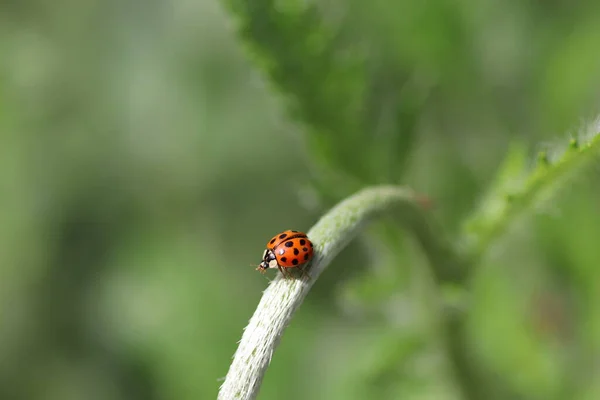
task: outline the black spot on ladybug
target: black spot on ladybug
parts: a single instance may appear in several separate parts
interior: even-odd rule
[[[286,262],[287,260],[287,258],[286,257],[282,257],[281,260],[282,262]]]
[[[298,265],[299,262],[298,259],[297,260],[296,258],[292,260],[292,264],[294,265]]]
[[[309,256],[309,255],[307,252],[304,256],[304,260],[308,260]]]
[[[308,250],[305,246],[303,249],[304,252],[307,252]]]
[[[310,242],[310,247],[313,248],[313,244],[311,243]]]
[[[286,233],[285,233],[283,233],[279,235],[279,239],[283,239],[288,236],[287,235]]]
[[[300,240],[300,245],[304,246],[306,243],[307,242],[303,239]]]
[[[294,255],[298,255],[299,254],[299,250],[296,248],[293,250],[294,254]]]
[[[293,247],[293,242],[291,241],[287,241],[286,243],[285,241],[285,246],[288,247]]]
[[[271,245],[274,244],[274,243],[276,239],[274,237],[270,242]]]

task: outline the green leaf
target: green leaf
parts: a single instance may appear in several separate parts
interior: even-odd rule
[[[254,58],[278,91],[286,98],[291,114],[308,128],[306,136],[311,158],[315,165],[313,175],[320,190],[335,188],[344,196],[367,184],[397,182],[402,175],[404,165],[414,141],[414,132],[423,95],[428,89],[412,80],[412,74],[401,69],[373,43],[365,43],[358,33],[350,30],[346,20],[334,21],[325,17],[316,3],[292,0],[224,0],[237,19],[237,29]]]
[[[465,225],[459,242],[465,252],[472,259],[476,259],[485,253],[496,240],[501,237],[516,219],[528,213],[534,212],[541,201],[551,201],[570,177],[582,172],[600,153],[600,133],[592,133],[569,142],[557,157],[551,157],[545,152],[538,154],[538,160],[534,167],[525,175],[519,171],[523,163],[523,150],[515,147],[509,154],[504,166],[501,170],[496,182],[492,187],[480,208],[470,217]]]

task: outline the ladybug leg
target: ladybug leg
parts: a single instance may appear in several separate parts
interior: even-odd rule
[[[282,275],[283,275],[285,279],[289,279],[289,274],[286,272],[285,272],[283,267],[279,266],[278,267],[278,268]]]
[[[304,266],[298,268],[300,271],[302,276],[306,278],[308,280],[312,279],[311,278],[307,271],[304,268],[306,267]]]

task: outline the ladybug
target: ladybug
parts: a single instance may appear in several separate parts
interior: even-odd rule
[[[278,268],[283,275],[287,278],[290,273],[285,271],[288,268],[299,268],[303,275],[307,275],[305,271],[300,267],[312,259],[313,255],[313,245],[305,233],[293,230],[287,230],[275,236],[267,243],[266,249],[263,254],[262,262],[258,265],[257,270],[263,273],[269,268]]]

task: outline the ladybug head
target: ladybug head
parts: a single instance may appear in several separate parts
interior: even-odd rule
[[[256,270],[264,274],[266,270],[268,267],[268,265],[265,265],[264,261],[257,266]]]
[[[275,255],[274,254],[271,250],[266,250],[263,254],[262,260],[261,262],[256,269],[262,273],[263,273],[269,268],[277,268],[278,266]]]

